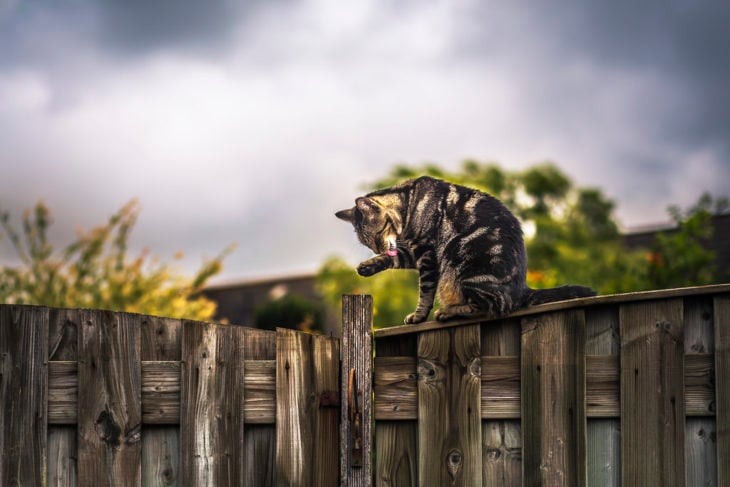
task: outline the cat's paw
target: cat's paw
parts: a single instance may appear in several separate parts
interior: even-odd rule
[[[415,324],[420,323],[426,320],[427,316],[422,313],[415,312],[409,314],[405,317],[404,322],[406,324]]]
[[[367,277],[371,276],[381,271],[381,270],[377,264],[369,262],[362,262],[357,268],[357,272],[360,276]]]
[[[386,255],[379,255],[361,263],[357,268],[358,274],[364,277],[368,277],[392,267],[392,259]]]

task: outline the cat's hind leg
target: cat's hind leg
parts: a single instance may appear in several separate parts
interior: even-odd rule
[[[437,321],[445,321],[460,317],[467,317],[479,312],[478,308],[472,304],[462,304],[458,305],[444,306],[435,311],[434,316]]]
[[[444,321],[460,317],[467,317],[477,314],[483,314],[490,318],[497,318],[506,314],[512,309],[511,289],[507,286],[494,283],[477,282],[473,283],[467,281],[462,284],[461,290],[463,297],[463,303],[444,305],[435,314],[435,318],[440,321]]]

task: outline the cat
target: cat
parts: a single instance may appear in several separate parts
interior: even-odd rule
[[[527,258],[520,222],[497,198],[474,189],[424,176],[392,187],[375,191],[356,199],[354,207],[336,212],[337,217],[352,224],[360,242],[378,254],[358,265],[357,272],[363,276],[370,276],[387,269],[417,269],[419,273],[419,300],[416,310],[405,317],[406,325],[426,321],[437,296],[441,306],[433,315],[439,322],[477,314],[492,318],[504,316],[520,308],[543,303],[596,295],[595,291],[585,286],[568,285],[547,289],[532,289],[526,284]]]

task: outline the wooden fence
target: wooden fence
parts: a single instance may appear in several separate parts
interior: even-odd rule
[[[375,331],[374,395],[376,486],[504,486],[523,485],[612,486],[730,486],[730,285],[590,298],[535,307],[500,320],[433,323]]]
[[[343,300],[343,339],[281,330],[277,332],[96,310],[72,310],[0,304],[0,486],[64,485],[237,486],[434,486],[565,485],[613,486],[730,485],[730,284],[686,289],[581,299],[531,308],[500,320],[435,323],[371,331],[372,301],[369,296],[346,296]]]
[[[339,339],[281,329],[271,332],[247,328],[94,310],[72,310],[0,304],[0,486],[124,486],[287,485],[338,486],[339,438]]]

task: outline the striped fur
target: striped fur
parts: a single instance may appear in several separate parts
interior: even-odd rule
[[[358,265],[359,275],[369,276],[390,268],[414,268],[419,270],[419,302],[416,310],[405,318],[406,324],[425,321],[437,297],[442,307],[435,312],[435,318],[441,321],[478,313],[496,317],[503,316],[517,309],[534,304],[594,295],[590,288],[579,286],[565,286],[543,290],[531,290],[525,282],[527,258],[520,225],[517,219],[499,200],[483,192],[428,177],[421,177],[390,188],[375,191],[357,199],[355,207],[335,213],[337,217],[353,224],[359,240],[378,255]]]

